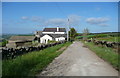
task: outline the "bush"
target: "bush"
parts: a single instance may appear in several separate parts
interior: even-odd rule
[[[7,46],[5,45],[9,42],[7,40],[3,40],[2,43],[2,47]]]

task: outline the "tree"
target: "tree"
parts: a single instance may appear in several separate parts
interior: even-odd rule
[[[84,36],[85,35],[88,35],[89,33],[89,29],[87,28],[86,27],[83,31]]]
[[[72,40],[74,40],[74,39],[77,35],[77,33],[75,29],[74,28],[70,28],[69,34],[69,38]]]
[[[86,27],[83,31],[83,37],[84,35],[83,39],[86,40],[88,38],[86,37],[89,33],[89,29],[87,28]]]
[[[2,42],[2,47],[7,46],[5,45],[9,42],[8,41],[4,39]]]

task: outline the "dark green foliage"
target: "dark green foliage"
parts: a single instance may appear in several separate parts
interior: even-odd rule
[[[0,46],[5,47],[3,46],[7,46],[5,45],[9,42],[8,41],[4,39],[4,41],[3,39],[1,43],[0,41]]]
[[[69,35],[70,39],[73,40],[74,40],[77,35],[77,31],[73,28],[70,28]]]

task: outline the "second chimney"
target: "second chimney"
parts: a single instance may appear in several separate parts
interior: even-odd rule
[[[59,27],[57,27],[57,33],[59,31]]]

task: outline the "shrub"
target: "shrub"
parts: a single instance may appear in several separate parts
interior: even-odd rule
[[[3,40],[2,43],[2,47],[7,46],[5,45],[9,42],[7,40]]]

